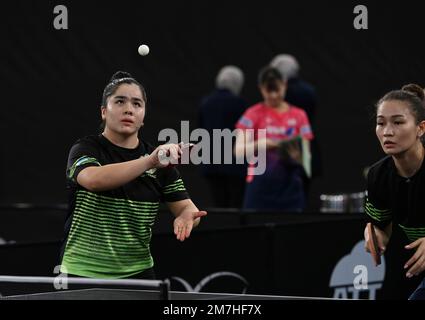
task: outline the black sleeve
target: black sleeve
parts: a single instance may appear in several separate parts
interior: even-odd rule
[[[392,215],[391,208],[389,204],[389,194],[385,191],[388,190],[388,184],[383,177],[383,175],[379,175],[379,170],[373,170],[376,168],[372,168],[369,172],[367,176],[367,192],[365,204],[365,211],[367,219],[367,222],[370,222],[378,227],[382,229],[391,223],[392,219]]]
[[[101,165],[98,159],[99,157],[99,151],[93,142],[86,140],[78,140],[72,147],[69,154],[67,166],[66,175],[68,181],[76,184],[78,174],[84,169],[91,166],[101,166]]]
[[[176,168],[172,167],[169,167],[161,169],[161,175],[159,176],[161,188],[162,200],[166,202],[173,202],[183,200],[191,198],[190,197],[185,187],[182,179],[179,172]]]

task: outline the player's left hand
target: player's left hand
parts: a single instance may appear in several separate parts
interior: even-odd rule
[[[187,238],[189,237],[194,225],[195,220],[202,217],[207,215],[207,211],[192,212],[188,211],[181,214],[176,218],[175,219],[173,224],[174,228],[174,233],[176,236],[177,240],[183,241]]]
[[[412,257],[408,260],[404,267],[404,269],[410,268],[409,269],[406,274],[406,277],[410,278],[418,275],[425,270],[425,236],[424,238],[420,238],[406,246],[404,247],[409,250],[416,248],[417,248],[416,251]]]

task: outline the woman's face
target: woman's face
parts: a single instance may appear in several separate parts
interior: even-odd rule
[[[276,81],[275,85],[271,88],[265,85],[260,85],[260,90],[264,100],[265,104],[271,107],[277,107],[281,104],[286,92],[286,83],[283,81]]]
[[[132,135],[138,132],[143,123],[145,115],[145,103],[139,86],[135,84],[121,84],[114,94],[107,99],[107,105],[101,108],[101,112],[102,118],[105,122],[105,127],[116,133],[128,136]]]
[[[396,155],[407,151],[415,145],[419,141],[419,137],[423,134],[424,121],[419,125],[416,124],[416,120],[407,103],[396,100],[388,100],[380,104],[377,109],[376,128],[376,133],[378,138],[385,153],[389,155]]]

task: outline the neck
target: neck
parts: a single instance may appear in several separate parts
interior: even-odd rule
[[[415,146],[403,153],[399,155],[393,155],[393,159],[398,172],[402,177],[408,178],[412,176],[419,170],[422,165],[425,153],[425,150],[421,142],[418,142]]]
[[[125,136],[121,134],[115,132],[107,128],[106,127],[104,131],[102,134],[104,137],[117,146],[129,149],[133,149],[137,147],[139,143],[139,138],[138,140],[137,132],[129,136]]]
[[[284,112],[288,110],[289,109],[289,105],[284,101],[283,101],[276,106],[271,106],[269,107],[273,108],[279,112]]]

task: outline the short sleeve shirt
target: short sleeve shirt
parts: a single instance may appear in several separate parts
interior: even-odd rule
[[[66,236],[62,252],[62,267],[64,272],[81,276],[99,278],[124,278],[153,267],[153,261],[150,251],[151,228],[158,212],[160,201],[172,202],[190,198],[179,173],[175,168],[152,169],[145,172],[138,178],[116,189],[103,192],[92,192],[79,185],[77,181],[78,174],[87,167],[108,165],[137,159],[151,153],[155,149],[147,143],[141,140],[137,148],[133,149],[122,148],[113,144],[102,135],[85,137],[76,142],[72,147],[69,155],[66,174],[69,191],[69,213],[66,225]]]

